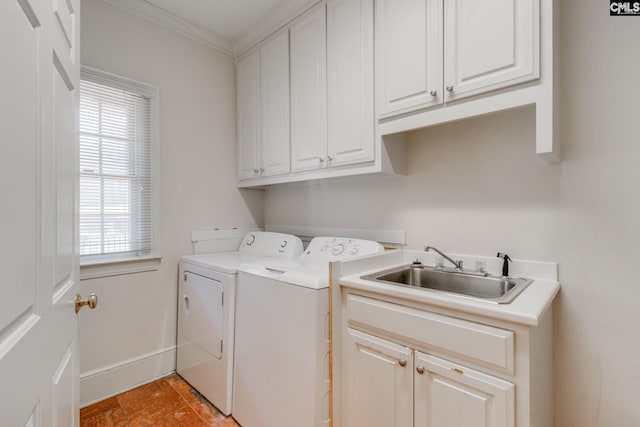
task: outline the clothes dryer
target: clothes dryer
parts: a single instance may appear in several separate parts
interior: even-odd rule
[[[189,383],[224,414],[229,415],[232,409],[232,385],[234,341],[236,284],[236,273],[241,264],[256,267],[275,262],[286,264],[286,261],[297,257],[302,251],[302,243],[299,238],[287,234],[264,232],[249,232],[243,240],[238,251],[232,252],[192,255],[182,257],[179,269],[179,293],[177,347],[177,373]]]

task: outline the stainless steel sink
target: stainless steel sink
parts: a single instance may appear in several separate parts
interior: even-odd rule
[[[484,277],[440,270],[428,267],[416,268],[407,265],[363,276],[362,279],[391,284],[449,293],[490,302],[504,304],[512,302],[532,281],[531,279],[510,277],[504,278],[489,276]]]

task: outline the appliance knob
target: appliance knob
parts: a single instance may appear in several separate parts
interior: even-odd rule
[[[343,243],[340,243],[335,246],[334,246],[332,250],[332,254],[336,256],[341,255],[344,251],[345,248]]]

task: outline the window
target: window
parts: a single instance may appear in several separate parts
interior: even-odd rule
[[[79,250],[82,264],[148,257],[154,253],[154,187],[153,174],[154,142],[153,119],[157,90],[139,83],[83,67],[81,71],[80,94],[80,157],[79,166],[80,186],[79,209]]]

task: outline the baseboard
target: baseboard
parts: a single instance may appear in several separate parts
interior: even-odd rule
[[[146,354],[112,365],[80,374],[80,406],[84,407],[153,381],[175,372],[176,366],[176,347],[172,346],[158,351]]]

